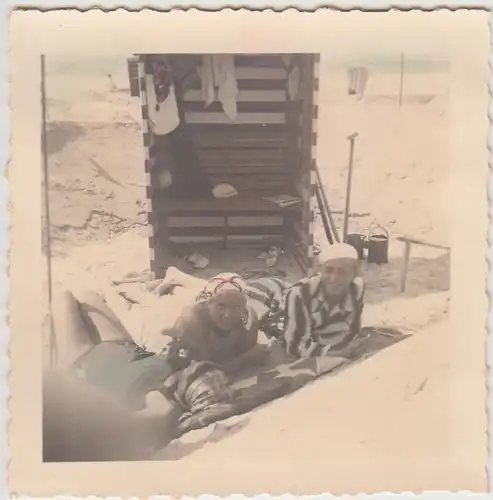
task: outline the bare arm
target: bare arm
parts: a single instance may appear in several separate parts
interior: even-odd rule
[[[155,417],[161,418],[168,417],[176,411],[176,408],[160,391],[156,390],[148,393],[146,397],[145,408],[135,413],[140,416],[152,418]]]
[[[250,307],[248,310],[248,319],[246,323],[244,332],[238,337],[238,342],[237,353],[240,354],[245,353],[252,349],[257,343],[258,339],[259,321],[257,313]]]
[[[159,391],[152,391],[146,395],[146,407],[135,414],[141,423],[141,438],[142,444],[145,444],[150,452],[165,446],[177,435],[178,422],[182,411],[179,407],[174,405]]]
[[[249,309],[249,316],[244,329],[235,335],[235,341],[232,348],[229,352],[225,352],[218,361],[222,370],[226,373],[232,373],[243,369],[250,365],[255,364],[259,361],[260,351],[258,344],[257,346],[259,323],[258,317],[253,309]]]
[[[181,340],[191,351],[196,360],[208,360],[207,343],[207,333],[204,329],[204,327],[198,316],[198,306],[194,305],[184,310],[175,323],[171,328],[161,330],[161,335],[168,336],[172,338]]]

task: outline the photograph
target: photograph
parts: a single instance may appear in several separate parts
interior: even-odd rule
[[[79,480],[72,490],[26,489],[17,493],[133,495],[143,493],[192,494],[194,474],[203,493],[347,493],[433,489],[486,491],[486,261],[488,153],[486,139],[470,162],[457,152],[460,134],[487,133],[488,14],[464,15],[463,31],[472,38],[458,58],[451,39],[459,34],[463,12],[409,13],[320,12],[309,18],[297,11],[283,18],[270,44],[268,26],[275,13],[217,12],[145,13],[117,12],[105,14],[109,37],[101,44],[104,23],[96,13],[26,11],[13,20],[20,47],[13,64],[29,46],[21,30],[43,17],[45,36],[29,59],[36,84],[14,72],[14,84],[37,100],[40,113],[13,105],[13,121],[39,136],[39,162],[24,168],[23,178],[35,170],[38,190],[30,211],[37,211],[39,252],[40,349],[29,348],[42,389],[36,427],[41,434],[40,467],[71,463],[76,470],[121,471],[103,489]],[[322,42],[324,21],[345,22],[348,44],[335,33]],[[301,33],[320,30],[307,41],[282,42],[282,35],[299,21]],[[460,79],[467,55],[476,53],[476,73]],[[478,309],[456,309],[455,299],[471,293]],[[14,327],[13,378],[22,356]],[[459,365],[452,336],[464,337],[460,354],[468,363]],[[197,39],[181,42],[179,22],[185,32],[197,28]],[[225,35],[205,42],[214,24]],[[474,428],[466,447],[458,429]],[[459,112],[466,103],[474,114],[469,123]],[[260,43],[245,36],[257,24]],[[461,266],[469,266],[470,284],[462,281]],[[118,46],[127,22],[127,43]],[[471,311],[469,323],[456,317]],[[243,16],[246,25],[233,35]],[[466,265],[462,247],[471,252]]]

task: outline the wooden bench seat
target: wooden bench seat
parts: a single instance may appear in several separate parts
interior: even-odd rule
[[[221,199],[203,199],[181,200],[171,200],[155,199],[153,202],[153,211],[170,215],[233,215],[294,213],[301,212],[302,208],[302,203],[283,208],[274,203],[270,202],[259,197],[244,197],[236,196],[231,198]]]
[[[158,238],[165,247],[167,241],[177,244],[190,242],[201,243],[222,243],[223,248],[227,247],[229,241],[238,241],[269,245],[274,244],[282,245],[287,236],[286,221],[301,217],[302,203],[283,208],[258,196],[254,197],[243,197],[237,196],[226,199],[166,200],[155,200],[153,204],[153,212],[159,223]]]

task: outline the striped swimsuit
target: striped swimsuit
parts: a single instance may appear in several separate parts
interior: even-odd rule
[[[274,337],[281,341],[288,353],[296,357],[303,358],[328,354],[330,350],[345,347],[359,330],[364,296],[364,282],[359,276],[351,283],[349,293],[337,304],[330,306],[325,299],[319,274],[300,281],[293,285],[280,278],[264,278],[248,281],[246,292],[250,305],[256,312],[260,321],[260,328],[269,337]]]

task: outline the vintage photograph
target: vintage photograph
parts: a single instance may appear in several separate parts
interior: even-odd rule
[[[167,493],[166,475],[186,476],[192,464],[232,463],[249,469],[255,463],[286,469],[288,475],[305,474],[287,457],[299,453],[308,469],[317,456],[331,470],[336,462],[374,464],[375,490],[386,469],[391,479],[381,487],[415,491],[416,485],[395,463],[438,462],[456,453],[452,420],[451,332],[458,323],[453,317],[454,267],[451,262],[460,223],[453,207],[466,205],[474,190],[454,191],[453,156],[457,72],[449,37],[440,38],[439,24],[374,13],[381,17],[379,29],[374,17],[361,37],[343,49],[334,42],[307,45],[290,41],[283,50],[278,41],[248,50],[248,43],[216,42],[216,47],[154,41],[151,51],[126,43],[125,48],[86,45],[39,51],[32,71],[38,73],[41,202],[40,219],[42,299],[42,411],[39,415],[43,463],[158,463],[163,477],[162,492]],[[456,475],[462,465],[455,461],[456,487],[473,490],[484,486],[484,465]],[[474,351],[471,355],[479,374],[462,371],[461,377],[481,394],[485,389],[486,363]],[[486,94],[475,92],[482,73],[460,84],[472,108],[482,110]],[[447,490],[445,469],[428,476],[426,486]],[[462,331],[478,345],[486,341],[486,310],[481,331]],[[469,462],[482,463],[487,445],[474,437],[477,454]],[[444,26],[456,15],[447,33],[457,32],[459,13],[444,13]],[[488,170],[487,162],[464,165],[462,169]],[[348,493],[346,481],[333,479],[333,488]],[[386,44],[381,33],[392,28],[395,42]],[[476,289],[486,302],[486,281]],[[133,37],[142,33],[136,13]],[[483,53],[489,43],[486,14]],[[347,19],[347,31],[362,24]],[[420,23],[424,36],[411,30]]]

